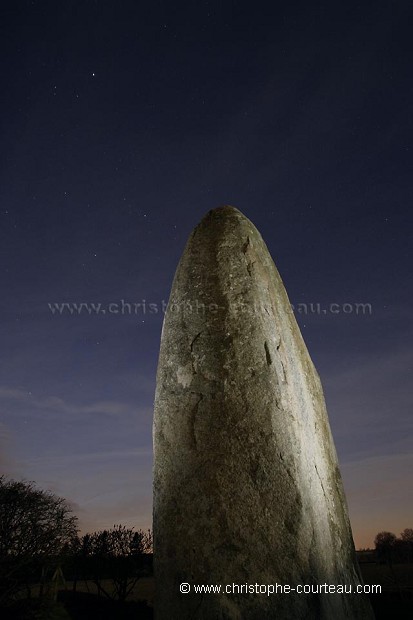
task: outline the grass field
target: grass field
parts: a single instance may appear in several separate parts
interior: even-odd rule
[[[391,567],[387,565],[381,565],[373,563],[360,564],[363,579],[365,584],[376,585],[382,585],[382,593],[371,595],[370,599],[376,616],[376,620],[411,620],[413,617],[413,564],[398,564]]]
[[[66,582],[66,588],[60,586],[57,597],[58,602],[48,605],[46,601],[43,607],[36,609],[36,598],[38,594],[38,587],[32,589],[32,601],[30,605],[22,599],[20,607],[10,616],[10,620],[91,620],[95,619],[104,620],[114,619],[119,620],[150,620],[153,616],[153,607],[155,583],[153,577],[146,577],[139,580],[125,603],[110,600],[103,596],[99,597],[96,585],[90,581],[78,581],[76,585],[76,592],[73,592],[73,581]],[[392,567],[372,563],[360,565],[365,584],[382,586],[382,593],[370,596],[377,620],[411,620],[413,616],[413,564],[399,564]],[[102,581],[102,585],[108,592],[112,593],[112,584],[110,580]],[[2,616],[2,620],[9,620],[8,616]],[[31,604],[35,611],[32,616]]]
[[[372,563],[360,565],[365,584],[382,585],[382,593],[373,595],[370,597],[377,620],[411,620],[413,616],[413,564],[399,564],[392,567]],[[153,577],[141,579],[136,585],[130,597],[131,601],[145,601],[152,610],[155,586]],[[87,584],[79,582],[76,589],[80,592],[88,592],[96,594],[96,587],[89,582]],[[109,588],[110,584],[105,582],[104,587]],[[67,588],[73,586],[69,581]]]
[[[149,606],[153,607],[154,589],[154,581],[153,577],[144,577],[138,581],[128,598],[128,600],[135,601],[146,601]],[[98,590],[96,585],[90,581],[78,581],[76,585],[76,591],[96,595],[98,595]],[[102,587],[112,595],[112,584],[110,580],[102,580]],[[66,584],[66,591],[73,591],[73,582],[68,581]]]
[[[383,564],[368,563],[359,565],[362,573],[363,579],[366,584],[380,584],[382,587],[382,592],[398,592],[413,593],[413,564],[397,564],[392,567]]]

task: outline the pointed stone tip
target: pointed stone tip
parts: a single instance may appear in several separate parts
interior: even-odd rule
[[[240,210],[235,207],[231,205],[224,204],[210,210],[207,214],[207,216],[218,215],[243,215]]]
[[[223,204],[207,212],[205,216],[202,218],[201,223],[206,223],[210,221],[210,220],[220,222],[227,220],[235,219],[239,221],[246,220],[244,221],[249,221],[247,217],[237,208],[231,205]]]
[[[216,234],[220,231],[238,230],[239,231],[244,230],[246,226],[249,229],[254,229],[255,227],[253,223],[237,208],[231,205],[223,204],[208,211],[200,221],[193,231],[192,237],[202,232],[202,234]]]

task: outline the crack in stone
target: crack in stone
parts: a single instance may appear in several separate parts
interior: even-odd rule
[[[272,364],[272,360],[267,342],[266,340],[264,343],[265,354],[266,356],[266,361],[268,366]]]
[[[244,244],[242,248],[243,253],[245,254],[247,252],[248,248],[250,245],[250,238],[248,235],[246,241]]]
[[[283,381],[284,383],[288,383],[286,376],[285,367],[283,362],[281,358],[280,357],[280,361],[283,373]]]
[[[282,382],[286,384],[288,384],[286,372],[285,367],[280,350],[281,344],[281,338],[276,346],[276,349],[279,354],[279,362],[280,360],[281,367],[283,374]]]
[[[247,271],[250,277],[253,277],[252,270],[252,268],[256,261],[254,260],[249,260],[246,256],[246,265]],[[243,250],[244,255],[246,255],[248,251],[252,246],[249,235],[246,240],[246,241],[242,247],[242,252]]]
[[[196,421],[196,416],[198,412],[199,406],[204,397],[203,393],[191,392],[193,394],[198,394],[199,397],[197,402],[195,404],[191,411],[191,418],[190,422],[191,434],[194,446],[195,446],[196,450],[198,446],[198,441],[196,435],[195,427]]]
[[[318,471],[317,465],[315,463],[314,465],[315,469],[321,485],[323,492],[325,498],[327,499],[327,497],[322,480],[320,475]]]
[[[191,353],[193,352],[193,348],[194,344],[197,339],[202,333],[202,331],[200,331],[200,332],[196,334],[194,338],[192,340],[190,346]]]
[[[250,261],[252,262],[247,262],[247,270],[250,277],[252,277],[252,268],[256,261]]]
[[[290,470],[287,466],[284,460],[282,453],[279,453],[279,457],[282,465],[287,474],[294,483],[295,483],[295,479]]]

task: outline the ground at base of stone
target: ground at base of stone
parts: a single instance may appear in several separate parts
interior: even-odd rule
[[[78,581],[77,591],[73,593],[73,582],[67,582],[67,590],[59,590],[57,603],[38,598],[38,589],[32,588],[32,598],[18,601],[10,608],[0,609],[0,620],[96,620],[152,620],[155,585],[153,576],[138,581],[128,601],[122,604],[102,597],[98,598],[96,588],[92,582]],[[391,566],[370,563],[360,565],[364,584],[381,584],[383,593],[369,596],[377,620],[411,620],[413,616],[413,564],[402,564]],[[104,582],[106,590],[111,584]]]
[[[77,592],[59,591],[57,603],[34,598],[21,600],[9,606],[0,609],[1,620],[118,620],[153,620],[153,610],[143,601],[127,601],[123,603],[116,601],[100,598],[96,595],[83,592]]]
[[[36,599],[21,601],[16,605],[10,608],[0,609],[0,616],[2,620],[114,620],[153,620],[153,609],[143,602],[131,601],[121,604],[117,602],[99,598],[95,595],[82,592],[73,593],[61,591],[56,603],[40,601]],[[376,620],[410,620],[413,616],[413,594],[384,593],[370,596]]]
[[[370,595],[370,601],[371,601],[376,620],[410,620],[413,616],[413,594],[386,593]]]

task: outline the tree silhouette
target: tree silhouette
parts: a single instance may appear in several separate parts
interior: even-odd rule
[[[28,584],[28,578],[32,570],[47,559],[60,554],[65,546],[77,535],[77,517],[73,515],[71,509],[65,499],[58,497],[49,491],[37,489],[33,482],[7,480],[5,476],[0,476],[0,569],[2,577],[0,581],[0,601],[4,602],[14,596],[19,589]]]
[[[407,542],[413,543],[413,528],[405,528],[401,534],[401,539]]]
[[[148,572],[148,555],[152,550],[152,535],[150,531],[145,532],[141,530],[136,531],[121,525],[115,525],[112,529],[99,531],[92,534],[86,534],[74,544],[74,554],[77,559],[76,575],[83,574],[83,578],[91,578],[98,590],[98,594],[124,602],[140,578]],[[104,581],[111,580],[112,588],[108,589]]]
[[[402,540],[405,557],[407,562],[412,562],[413,556],[413,528],[405,528],[401,534],[401,540]]]
[[[385,562],[391,565],[393,560],[393,550],[397,539],[396,535],[390,532],[384,531],[377,534],[374,541],[377,555],[379,562]]]

